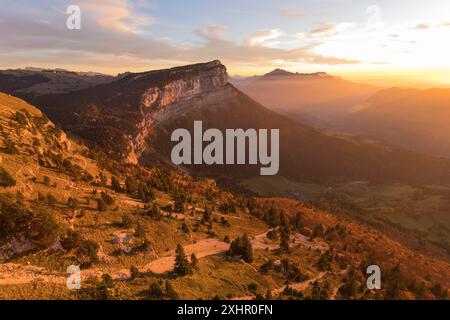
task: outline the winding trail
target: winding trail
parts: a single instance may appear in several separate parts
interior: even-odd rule
[[[39,280],[55,283],[64,283],[68,277],[64,274],[51,272],[39,267],[7,263],[5,264],[0,264],[0,285],[24,284]],[[214,238],[201,239],[195,243],[187,245],[183,247],[186,254],[189,258],[193,253],[199,258],[226,253],[230,244]],[[164,256],[150,262],[139,268],[139,272],[160,274],[168,272],[172,270],[174,265],[176,255],[175,250],[171,250]],[[124,281],[130,278],[131,274],[129,269],[105,268],[94,268],[81,271],[81,276],[83,281],[93,277],[99,278],[103,273],[109,273],[114,280]],[[279,248],[278,244],[271,243],[267,238],[267,232],[254,236],[251,241],[254,249],[269,250],[275,250]],[[295,235],[292,239],[294,245],[302,244],[317,249],[324,249],[324,243],[318,242],[319,243],[311,242],[305,237],[301,235]],[[308,285],[313,281],[318,280],[315,278],[301,283],[291,284],[290,286],[299,290],[304,290],[303,287]],[[284,287],[275,290],[283,290]],[[321,272],[320,277],[324,277]]]
[[[273,296],[276,296],[280,294],[284,291],[286,287],[289,287],[298,291],[302,292],[309,288],[310,285],[314,282],[321,279],[322,278],[328,273],[324,272],[320,272],[320,273],[315,276],[315,277],[302,282],[292,283],[293,284],[283,285],[283,286],[273,290],[271,292]],[[252,295],[246,295],[248,296],[244,296],[233,298],[233,300],[252,300],[256,297]]]

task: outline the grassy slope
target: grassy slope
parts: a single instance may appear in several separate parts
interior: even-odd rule
[[[222,191],[211,180],[197,180],[180,173],[174,173],[174,181],[191,195],[192,199],[188,200],[185,221],[190,230],[189,235],[181,230],[182,216],[166,210],[159,220],[142,215],[143,203],[125,194],[113,192],[110,188],[97,186],[99,173],[104,172],[109,178],[112,174],[84,155],[84,147],[65,137],[55,138],[49,131],[50,122],[40,132],[32,134],[32,127],[15,125],[12,115],[25,108],[32,117],[41,117],[40,112],[20,100],[0,94],[0,122],[3,128],[2,147],[7,138],[16,142],[19,154],[13,155],[0,152],[1,166],[10,173],[17,182],[17,186],[0,189],[0,194],[14,195],[18,190],[23,194],[26,206],[35,207],[38,192],[54,194],[57,204],[44,205],[47,213],[53,215],[62,229],[73,229],[84,237],[101,245],[100,261],[92,265],[88,271],[98,271],[99,275],[105,272],[113,273],[122,270],[129,270],[131,266],[141,267],[151,261],[168,255],[178,244],[187,245],[209,238],[215,238],[221,241],[226,235],[232,239],[245,233],[255,237],[271,228],[257,216],[273,205],[282,209],[290,216],[299,210],[302,214],[306,227],[312,229],[320,223],[329,229],[340,223],[352,232],[350,236],[326,239],[319,237],[312,243],[327,241],[337,254],[342,255],[347,264],[345,268],[336,260],[331,261],[331,267],[319,282],[326,282],[335,291],[342,283],[346,268],[350,266],[359,267],[359,263],[367,257],[368,252],[378,251],[389,255],[377,254],[378,259],[388,266],[400,261],[408,270],[407,275],[430,286],[437,282],[447,287],[450,281],[448,277],[449,265],[445,262],[429,258],[411,251],[373,230],[349,220],[343,220],[330,213],[309,209],[300,202],[283,199],[272,199],[260,200],[256,213],[250,215],[245,205],[239,205],[238,199],[233,200],[237,207],[236,213],[223,214],[217,211],[218,206],[228,199],[233,199],[233,195]],[[322,254],[317,250],[295,245],[288,254],[274,250],[255,249],[253,263],[229,260],[223,253],[200,258],[198,270],[192,275],[174,278],[171,273],[155,274],[148,272],[135,280],[117,281],[109,298],[150,299],[148,290],[151,283],[170,280],[181,298],[210,298],[217,296],[224,298],[252,297],[255,293],[265,294],[267,290],[282,288],[287,282],[283,271],[271,270],[267,273],[260,272],[259,267],[270,258],[277,262],[287,258],[291,264],[299,266],[301,273],[313,279],[320,274],[317,264]],[[62,251],[36,250],[22,254],[0,263],[0,267],[8,269],[11,263],[20,270],[11,274],[0,270],[0,298],[19,299],[64,299],[89,298],[85,291],[77,292],[67,290],[61,280],[52,283],[51,279],[65,279],[67,266],[77,262],[73,252]],[[55,139],[68,145],[59,152],[80,166],[94,177],[92,182],[75,181],[67,172],[39,165],[32,137],[38,137],[41,149],[54,148]],[[134,221],[145,225],[148,230],[145,237],[152,245],[153,255],[138,251],[129,253],[121,252],[120,247],[112,242],[117,232],[133,232],[133,228],[121,226],[122,218],[129,215]],[[103,189],[114,197],[115,204],[102,213],[97,210],[94,200]],[[19,271],[33,266],[44,268],[45,274],[38,274],[25,283],[14,283],[23,274]],[[213,234],[205,226],[198,223],[203,214],[203,207],[213,208]],[[163,191],[157,191],[155,201],[162,207],[173,203],[173,194]],[[82,206],[78,210],[70,209],[67,205],[68,196],[77,198]],[[85,279],[83,283],[83,289],[95,289],[99,279]],[[143,243],[144,237],[135,237],[129,246],[136,247]],[[231,223],[229,227],[223,226],[220,222],[222,215]],[[308,296],[311,292],[310,285],[305,285],[304,295]],[[50,177],[50,185],[43,184],[44,176]],[[272,242],[264,239],[276,247],[279,241]],[[381,249],[374,246],[381,241]],[[97,190],[97,196],[92,194],[93,189]],[[192,206],[194,213],[190,214]]]

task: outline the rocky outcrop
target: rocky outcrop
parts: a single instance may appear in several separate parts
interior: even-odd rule
[[[29,239],[26,239],[22,237],[18,237],[11,240],[2,246],[0,248],[0,259],[4,259],[6,260],[11,258],[18,254],[19,254],[30,251],[35,249],[35,247]]]
[[[140,110],[143,117],[141,121],[137,124],[135,134],[130,135],[129,152],[126,158],[128,162],[136,164],[141,156],[146,150],[149,147],[146,142],[151,130],[154,126],[155,122],[164,120],[174,112],[180,111],[179,108],[174,108],[174,106],[183,105],[188,105],[191,100],[196,99],[196,106],[201,107],[201,101],[197,98],[202,97],[206,98],[211,95],[215,95],[219,92],[223,94],[227,92],[226,87],[228,80],[228,75],[225,67],[217,60],[207,63],[160,71],[161,77],[165,76],[174,80],[170,80],[161,85],[151,86],[143,92],[140,101]],[[129,80],[145,79],[146,76],[154,76],[156,72],[151,72],[146,74],[131,75]]]

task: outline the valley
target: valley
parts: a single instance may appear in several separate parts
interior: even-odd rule
[[[446,205],[448,161],[442,159],[368,143],[327,136],[308,126],[296,123],[261,106],[229,84],[224,66],[215,62],[140,74],[129,74],[124,78],[72,93],[52,94],[33,99],[43,111],[14,96],[0,93],[0,177],[0,298],[5,299],[439,299],[447,296],[450,283]],[[194,119],[203,119],[206,128],[280,128],[280,175],[264,178],[251,168],[184,167],[175,167],[168,161],[170,134],[174,128],[190,128]],[[383,269],[383,290],[370,291],[365,286],[365,267],[375,263]],[[82,290],[70,290],[66,288],[67,268],[70,264],[81,266]]]

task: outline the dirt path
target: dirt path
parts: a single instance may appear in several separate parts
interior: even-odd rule
[[[17,264],[8,263],[6,264],[0,264],[0,285],[13,285],[24,284],[29,283],[35,281],[42,281],[59,284],[63,284],[66,283],[67,277],[47,271],[43,268],[38,267],[34,266],[29,266]]]
[[[329,246],[326,242],[322,241],[310,241],[307,236],[303,235],[304,234],[297,233],[291,238],[292,242],[292,246],[299,245],[301,245],[315,250],[319,250],[322,252],[329,250]]]
[[[199,258],[217,254],[223,253],[229,248],[229,244],[215,239],[205,239],[197,242],[197,243],[185,246],[184,247],[184,251],[189,258],[193,253]],[[145,272],[163,273],[172,270],[174,264],[175,258],[175,251],[171,251],[169,256],[163,257],[159,259],[153,261],[144,266],[141,270]]]
[[[287,285],[285,285],[279,288],[272,291],[272,295],[277,295],[283,292],[285,288],[289,286],[289,287],[298,291],[304,291],[314,282],[321,279],[322,278],[326,275],[326,272],[321,272],[313,278],[310,279],[302,282],[294,283]]]
[[[321,272],[313,278],[305,281],[282,286],[282,287],[275,289],[271,291],[273,296],[276,296],[280,294],[284,291],[287,286],[301,292],[305,291],[312,283],[323,278],[326,274],[326,272]],[[233,298],[233,300],[252,300],[256,297],[252,296],[244,296]]]
[[[300,245],[316,250],[327,251],[329,248],[328,244],[322,241],[317,242],[313,241],[309,241],[308,237],[299,233],[298,233],[290,237],[291,242],[289,247],[294,247]],[[252,242],[253,247],[257,249],[265,249],[274,250],[279,248],[278,244],[271,243],[267,237],[267,233],[272,230],[270,230],[265,233],[256,236]]]
[[[51,273],[42,268],[32,266],[28,266],[9,264],[0,264],[0,285],[15,283],[27,283],[39,279],[46,281],[62,283],[66,280],[65,276]],[[199,258],[225,253],[229,249],[229,244],[217,239],[209,238],[196,241],[196,243],[187,245],[183,247],[186,254],[189,258],[193,252]],[[176,255],[175,250],[171,250],[165,256],[152,261],[138,269],[142,272],[151,272],[159,274],[171,271],[174,265]],[[97,269],[93,269],[81,270],[82,281],[92,277],[100,278],[103,273],[109,273],[114,280],[125,280],[129,279],[131,275],[129,269],[119,269],[111,268]],[[279,248],[278,244],[272,244],[267,241],[267,232],[257,235],[252,240],[253,249],[272,250]],[[290,286],[299,285],[300,284],[294,284]],[[294,244],[296,243],[294,238]]]

